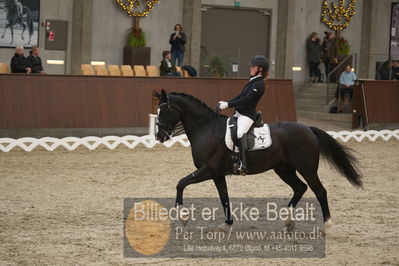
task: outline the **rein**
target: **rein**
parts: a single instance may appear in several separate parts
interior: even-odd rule
[[[183,132],[186,132],[186,134],[190,132],[196,127],[200,126],[209,120],[212,117],[205,117],[191,123],[187,125],[181,129],[176,132],[172,132],[175,130],[176,126],[169,125],[159,122],[155,123],[159,126],[164,127],[167,129],[162,129],[168,136],[170,138],[179,134]],[[159,105],[160,109],[163,105],[167,105],[167,110],[173,111],[172,110],[172,106],[178,110],[183,113],[183,111],[179,106],[168,104],[170,103],[163,103]]]

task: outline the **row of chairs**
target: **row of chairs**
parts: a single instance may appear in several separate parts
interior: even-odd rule
[[[82,75],[89,75],[112,76],[125,76],[148,77],[159,77],[160,75],[159,66],[150,65],[145,67],[142,65],[134,65],[133,68],[129,65],[107,65],[109,66],[103,65],[95,65],[93,66],[89,64],[82,64],[81,71],[82,69]],[[176,67],[178,72],[180,72],[182,77],[189,77],[188,72],[180,67]]]
[[[134,73],[130,65],[122,65],[121,68],[117,65],[109,65],[108,68],[104,65],[95,65],[93,66],[89,64],[83,64],[82,63],[81,68],[82,75],[96,75],[109,76],[107,75],[114,76],[134,76]]]
[[[0,63],[0,74],[9,73],[10,73],[10,70],[8,64],[1,62]]]
[[[141,65],[137,65],[133,66],[133,68],[129,65],[121,65],[123,66],[115,65],[107,65],[109,66],[101,65],[94,65],[93,67],[89,64],[82,64],[81,69],[83,75],[90,75],[113,76],[123,76],[152,77],[156,77],[160,76],[159,67],[150,65],[145,67]],[[10,73],[9,65],[0,61],[0,73]],[[176,66],[178,72],[180,72],[182,76],[187,77],[189,76],[187,71]]]

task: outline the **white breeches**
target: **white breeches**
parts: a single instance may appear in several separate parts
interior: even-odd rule
[[[251,118],[248,117],[243,115],[236,111],[234,115],[234,116],[238,118],[237,125],[238,129],[237,130],[237,137],[238,139],[242,138],[244,134],[246,134],[254,122]]]

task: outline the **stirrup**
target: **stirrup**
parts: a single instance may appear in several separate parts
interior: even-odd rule
[[[234,174],[241,175],[246,175],[248,170],[247,171],[247,166],[242,163],[242,161],[239,161],[235,163],[234,162],[233,169]]]
[[[246,165],[242,163],[244,162],[240,161],[239,164],[239,166],[238,170],[240,175],[246,175],[248,170]]]

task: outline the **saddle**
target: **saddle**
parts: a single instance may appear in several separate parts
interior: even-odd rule
[[[262,112],[257,112],[256,118],[253,124],[247,133],[246,136],[248,151],[268,148],[272,143],[269,126],[263,122],[262,117]],[[238,145],[237,130],[237,117],[230,117],[227,121],[226,135],[225,138],[226,145],[230,150],[235,151]]]

